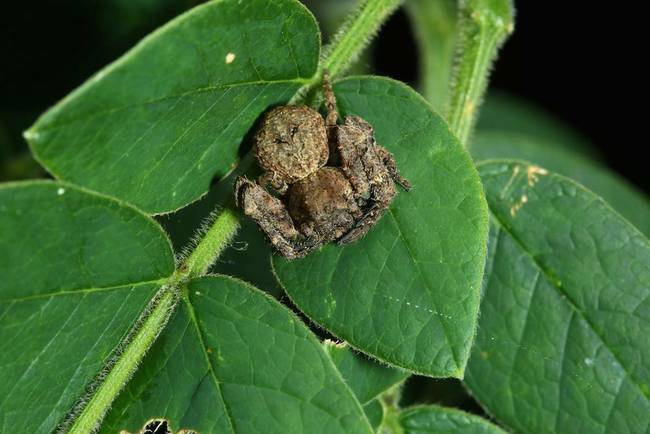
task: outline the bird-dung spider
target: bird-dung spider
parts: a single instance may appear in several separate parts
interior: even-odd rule
[[[274,108],[265,115],[260,128],[254,137],[254,154],[264,172],[257,182],[239,176],[235,186],[235,198],[239,207],[260,226],[278,252],[289,259],[301,258],[322,245],[334,241],[340,244],[347,244],[364,236],[388,208],[396,194],[395,182],[409,191],[411,184],[399,174],[393,155],[376,143],[372,126],[359,116],[346,116],[339,125],[335,98],[326,72],[323,83],[327,113],[325,119],[315,110],[306,106],[287,105]],[[272,194],[266,189],[270,185],[277,194]]]

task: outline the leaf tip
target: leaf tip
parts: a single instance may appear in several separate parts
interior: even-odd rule
[[[31,127],[23,132],[23,137],[26,141],[31,143],[32,142],[38,140],[39,136],[40,136],[40,132],[33,127]]]

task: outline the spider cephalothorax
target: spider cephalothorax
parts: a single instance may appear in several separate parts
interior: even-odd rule
[[[254,139],[254,151],[259,164],[265,171],[257,183],[242,177],[238,178],[235,187],[236,201],[246,214],[254,219],[280,253],[290,259],[302,257],[321,245],[333,241],[343,244],[358,240],[376,223],[396,195],[395,181],[408,191],[410,184],[399,175],[393,155],[375,142],[372,125],[357,116],[346,116],[341,125],[337,124],[336,102],[327,75],[324,76],[324,87],[328,112],[326,119],[313,109],[305,106],[282,106],[269,111]],[[270,184],[279,195],[273,195],[265,189]],[[326,166],[328,160],[335,163]],[[330,159],[330,151],[334,154]]]

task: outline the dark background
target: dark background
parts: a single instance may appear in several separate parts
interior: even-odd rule
[[[650,189],[644,154],[647,141],[645,98],[648,92],[644,79],[646,75],[642,62],[646,49],[641,34],[644,28],[629,7],[603,8],[578,2],[545,2],[520,0],[517,4],[517,21],[515,33],[502,51],[492,77],[492,86],[518,95],[557,115],[589,138],[609,166],[646,191]],[[183,0],[60,0],[59,1],[11,2],[11,7],[4,7],[0,19],[0,51],[3,57],[0,72],[0,158],[24,154],[25,146],[20,134],[40,113],[70,91],[96,70],[117,57],[150,31],[198,1]],[[417,60],[416,50],[405,14],[397,13],[380,33],[374,57],[378,72],[413,84],[416,80]]]

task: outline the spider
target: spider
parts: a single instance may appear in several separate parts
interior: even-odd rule
[[[376,143],[372,126],[361,117],[348,115],[338,125],[338,113],[328,74],[324,73],[323,84],[327,114],[325,119],[311,107],[291,105],[277,107],[268,112],[254,138],[254,154],[264,172],[256,182],[240,176],[235,183],[235,201],[245,214],[256,222],[279,253],[289,259],[303,257],[324,244],[335,241],[340,245],[350,243],[363,237],[380,218],[397,193],[395,182],[408,191],[411,187],[410,183],[399,174],[393,155]],[[270,186],[278,194],[274,195],[266,189]]]

